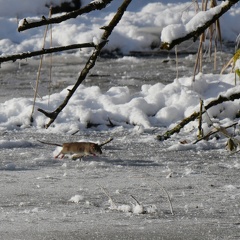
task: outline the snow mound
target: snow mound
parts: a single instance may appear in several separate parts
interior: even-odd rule
[[[139,92],[132,94],[127,87],[113,87],[104,93],[98,86],[88,87],[81,85],[73,96],[64,110],[59,115],[55,122],[49,129],[54,132],[67,132],[71,133],[80,130],[84,130],[90,126],[100,131],[108,129],[113,126],[118,127],[131,128],[140,127],[141,131],[158,127],[170,127],[178,121],[190,115],[195,111],[199,111],[199,98],[203,99],[205,105],[220,96],[229,96],[240,91],[240,85],[234,86],[234,74],[223,75],[203,74],[197,74],[194,84],[191,77],[185,77],[177,79],[172,83],[167,85],[157,83],[153,85],[143,85]],[[0,131],[25,128],[30,126],[29,118],[32,108],[32,100],[25,98],[15,98],[0,104]],[[216,120],[224,123],[235,118],[239,108],[239,100],[228,101],[210,108],[208,111],[209,116],[215,118]],[[61,104],[68,92],[71,86],[58,93],[50,95],[51,102],[49,104],[49,96],[46,96],[41,99],[37,99],[36,108],[41,108],[48,111],[52,111]],[[43,129],[48,120],[44,115],[36,110],[33,117],[34,119],[32,126],[39,130]],[[8,142],[2,141],[0,147],[27,147],[31,143],[12,141]],[[189,129],[197,127],[195,122],[189,124]],[[207,127],[207,123],[203,128]]]

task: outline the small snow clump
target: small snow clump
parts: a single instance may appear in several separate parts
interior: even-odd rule
[[[72,197],[71,198],[69,201],[69,202],[78,203],[84,199],[85,198],[81,195],[76,195]]]

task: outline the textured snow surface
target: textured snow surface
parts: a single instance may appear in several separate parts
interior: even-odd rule
[[[0,232],[3,239],[97,239],[162,239],[237,239],[239,231],[239,174],[240,164],[238,155],[228,156],[227,152],[222,149],[199,151],[192,150],[186,151],[170,151],[166,148],[171,145],[171,141],[162,143],[154,139],[154,135],[122,131],[114,132],[99,132],[87,131],[71,137],[58,134],[36,134],[32,130],[19,132],[5,132],[2,138],[6,140],[15,139],[21,141],[25,138],[34,145],[26,147],[20,146],[4,149],[0,147],[1,161],[0,165],[1,177],[1,199]],[[93,140],[101,140],[110,136],[114,136],[114,141],[105,147],[102,156],[97,158],[87,157],[83,161],[57,160],[50,156],[54,147],[41,145],[34,139],[39,138],[58,142],[78,139],[84,137]],[[174,215],[171,214],[170,207],[167,197],[162,187],[168,192],[171,199]],[[113,202],[111,202],[102,187],[107,191]],[[131,196],[138,200],[138,204]]]

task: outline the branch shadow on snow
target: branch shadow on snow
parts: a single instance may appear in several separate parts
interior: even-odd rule
[[[52,157],[48,157],[43,155],[41,156],[37,155],[37,152],[33,151],[33,147],[22,147],[18,148],[6,148],[2,151],[0,151],[1,153],[2,158],[0,162],[0,171],[9,171],[11,172],[16,171],[14,172],[21,171],[32,171],[38,170],[44,167],[48,167],[48,168],[61,166],[63,163],[57,159],[55,159]],[[24,148],[24,152],[20,150]],[[36,146],[34,146],[34,149],[36,149]]]
[[[63,163],[58,160],[46,158],[42,159],[41,161],[41,159],[34,161],[33,161],[30,163],[24,162],[26,163],[20,163],[12,161],[11,162],[3,163],[1,167],[0,165],[0,171],[13,172],[31,171],[35,171],[39,170],[44,167],[56,167],[60,165],[61,166],[62,164]]]

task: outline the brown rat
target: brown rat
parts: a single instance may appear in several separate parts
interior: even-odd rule
[[[106,144],[113,140],[113,138],[108,139],[108,140],[101,144],[99,144],[91,142],[72,142],[60,144],[54,143],[45,142],[38,140],[40,143],[51,145],[58,146],[62,147],[62,150],[60,152],[55,158],[57,158],[61,155],[63,155],[59,158],[63,158],[65,154],[75,154],[72,156],[72,160],[73,159],[81,158],[85,156],[90,155],[96,156],[98,154],[102,154],[102,152],[101,147]]]

